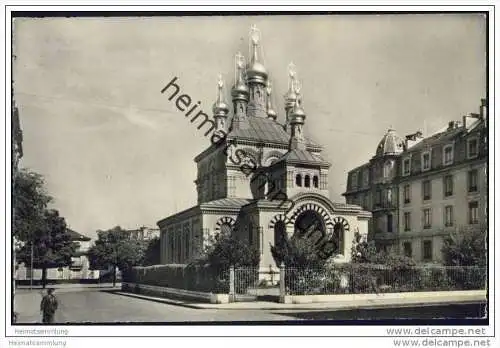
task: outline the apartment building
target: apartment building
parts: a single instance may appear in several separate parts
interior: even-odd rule
[[[344,194],[348,203],[361,205],[365,209],[373,212],[373,216],[369,230],[369,238],[374,240],[380,249],[391,250],[410,256],[420,262],[440,262],[444,237],[455,231],[485,228],[488,192],[487,181],[487,103],[483,99],[478,113],[473,113],[463,117],[461,121],[450,121],[446,127],[431,136],[423,137],[420,131],[400,138],[394,130],[389,130],[380,142],[375,156],[367,163],[348,172],[347,190]]]

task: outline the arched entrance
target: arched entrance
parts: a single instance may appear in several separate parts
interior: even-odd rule
[[[302,238],[309,239],[315,245],[320,245],[327,237],[325,224],[323,219],[321,215],[317,212],[313,210],[307,210],[303,212],[296,218],[294,226],[294,236],[298,238]]]

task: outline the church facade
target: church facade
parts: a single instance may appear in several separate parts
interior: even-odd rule
[[[260,251],[260,268],[277,268],[269,246],[276,245],[287,238],[312,238],[319,252],[334,257],[337,262],[348,262],[355,233],[367,236],[370,214],[357,205],[332,202],[329,198],[328,185],[328,174],[331,165],[321,155],[322,147],[303,135],[306,115],[302,105],[301,86],[293,65],[289,65],[288,90],[285,96],[284,115],[281,123],[273,106],[272,89],[268,73],[261,59],[260,31],[253,27],[250,35],[251,45],[249,63],[245,64],[243,56],[238,53],[235,58],[235,80],[231,90],[232,105],[225,101],[223,80],[219,78],[217,99],[213,106],[213,126],[212,145],[196,157],[197,171],[196,186],[198,197],[198,205],[160,220],[161,264],[186,264],[200,256],[207,241],[217,233],[231,234],[237,238],[245,241]]]

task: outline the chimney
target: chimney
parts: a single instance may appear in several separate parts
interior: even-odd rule
[[[485,98],[481,99],[480,115],[482,119],[486,119],[488,115],[488,111],[487,102]]]
[[[447,131],[451,130],[455,128],[455,123],[456,125],[455,121],[450,121],[448,124],[448,126]]]
[[[412,134],[410,134],[405,136],[405,148],[407,149],[412,146],[413,146],[419,142],[424,138],[422,133],[420,130]]]

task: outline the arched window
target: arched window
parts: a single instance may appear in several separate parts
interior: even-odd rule
[[[314,176],[313,179],[313,186],[316,188],[318,188],[318,176]]]
[[[306,187],[310,187],[310,176],[308,175],[305,176],[304,185]]]
[[[344,228],[342,224],[343,223],[335,223],[334,228],[333,235],[336,246],[335,254],[336,253],[342,255],[344,254]]]
[[[296,177],[296,186],[297,186],[301,187],[302,185],[302,176],[299,174],[297,174]]]
[[[284,221],[279,220],[281,221],[277,221],[274,227],[274,246],[277,247],[281,247],[284,243],[286,239],[286,226],[284,222]]]

